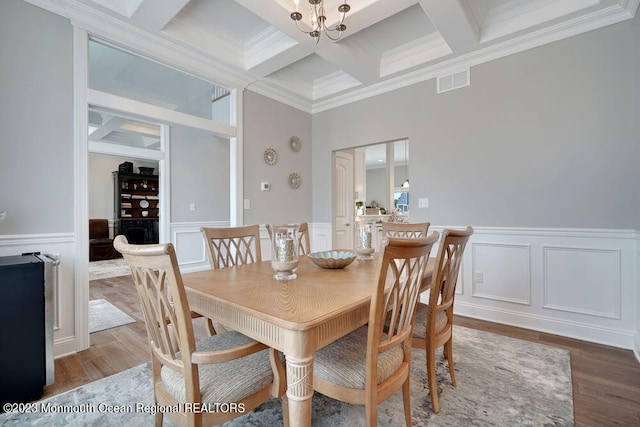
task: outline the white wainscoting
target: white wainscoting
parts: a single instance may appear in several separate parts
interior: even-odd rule
[[[458,314],[624,348],[632,348],[637,331],[635,325],[637,308],[634,301],[637,285],[635,252],[637,243],[634,230],[598,230],[492,228],[477,227],[465,253],[464,268],[454,310]]]
[[[566,229],[542,229],[475,227],[475,232],[466,248],[457,290],[455,313],[461,315],[634,350],[640,361],[640,320],[637,315],[640,310],[640,296],[639,271],[640,255],[638,234],[633,230]],[[314,224],[314,229],[321,230],[331,239],[330,224]],[[443,231],[443,226],[431,226],[430,231]],[[434,245],[432,256],[436,256],[438,247]],[[463,229],[466,225],[449,227]],[[332,245],[325,243],[325,250]]]
[[[57,287],[54,291],[54,313],[55,317],[54,334],[54,357],[76,352],[76,345],[74,315],[74,301],[75,289],[74,285],[75,257],[75,241],[73,233],[57,233],[55,234],[25,235],[10,235],[0,236],[0,256],[9,256],[32,252],[39,252],[52,255],[59,258],[58,275],[56,283]]]
[[[230,227],[229,221],[217,221],[215,222],[196,222],[170,223],[170,231],[171,241],[175,247],[177,259],[180,266],[181,272],[185,273],[209,269],[210,267],[206,251],[205,243],[200,228],[203,227]]]

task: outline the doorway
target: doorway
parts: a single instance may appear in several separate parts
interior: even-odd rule
[[[334,153],[333,160],[333,227],[332,246],[335,248],[352,248],[354,245],[354,223],[355,219],[354,180],[354,158],[352,153],[344,151],[339,151]]]
[[[333,178],[332,199],[333,247],[352,247],[356,222],[365,219],[379,223],[390,220],[408,221],[410,208],[409,189],[409,140],[405,138],[402,139],[334,151],[333,160]]]

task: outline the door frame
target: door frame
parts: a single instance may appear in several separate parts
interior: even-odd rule
[[[65,307],[73,306],[75,319],[73,336],[61,338],[66,343],[73,342],[76,351],[82,351],[90,347],[88,306],[89,302],[88,222],[89,218],[88,160],[89,152],[88,133],[88,110],[90,105],[114,109],[116,111],[142,116],[151,121],[159,121],[161,128],[162,147],[159,162],[159,179],[160,195],[163,199],[161,215],[165,217],[160,222],[160,240],[170,242],[170,180],[169,125],[176,124],[202,129],[230,140],[230,180],[231,184],[230,201],[230,217],[232,225],[242,225],[242,169],[243,147],[241,135],[242,107],[241,91],[233,90],[231,95],[234,99],[231,106],[231,125],[215,122],[98,91],[89,89],[88,62],[89,56],[89,32],[73,25],[73,77],[74,121],[73,125],[74,139],[74,227],[75,241],[74,266],[74,300],[62,302]]]

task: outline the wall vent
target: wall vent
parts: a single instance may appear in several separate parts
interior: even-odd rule
[[[437,79],[437,93],[441,93],[456,89],[470,85],[470,71],[467,67],[467,69],[443,76],[439,76]]]

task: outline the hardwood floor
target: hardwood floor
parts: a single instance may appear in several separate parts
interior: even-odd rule
[[[502,335],[562,348],[570,351],[572,375],[575,426],[640,426],[640,365],[631,351],[581,341],[548,334],[459,316],[454,320],[457,325],[491,332]],[[131,278],[123,277],[95,280],[90,283],[90,299],[104,298],[136,319],[135,323],[91,334],[91,345],[89,349],[55,361],[55,384],[45,388],[44,397],[48,397],[142,364],[149,360],[145,326]],[[203,319],[195,319],[197,339],[207,336]]]

